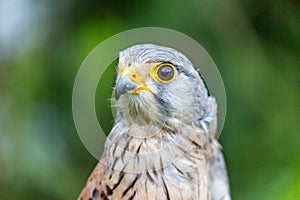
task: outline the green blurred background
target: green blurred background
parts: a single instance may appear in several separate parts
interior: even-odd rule
[[[170,28],[189,35],[205,47],[218,66],[225,84],[228,101],[226,122],[220,140],[224,148],[230,176],[233,199],[242,200],[265,199],[275,200],[280,199],[295,200],[300,199],[300,90],[300,2],[295,0],[282,1],[278,0],[238,0],[192,0],[188,1],[180,0],[124,1],[118,0],[104,1],[64,0],[0,0],[0,199],[75,199],[84,185],[87,177],[97,162],[87,151],[79,139],[73,122],[71,104],[73,82],[77,71],[82,61],[95,46],[105,39],[119,32],[136,27],[151,26]],[[104,103],[97,107],[98,112],[108,112],[109,108],[103,111]],[[109,78],[105,77],[107,81],[114,82]],[[106,87],[106,92],[112,88]]]

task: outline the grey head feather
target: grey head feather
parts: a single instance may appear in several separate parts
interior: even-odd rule
[[[163,62],[170,63],[175,66],[178,72],[178,76],[171,83],[165,84],[159,84],[150,79],[150,78],[144,82],[154,91],[155,99],[145,94],[141,94],[137,96],[133,95],[127,96],[127,99],[124,98],[119,101],[119,110],[126,111],[129,105],[135,105],[131,107],[138,112],[128,115],[133,116],[137,116],[136,119],[141,119],[141,116],[147,115],[151,115],[152,119],[156,119],[156,121],[163,121],[171,126],[177,126],[181,123],[190,123],[208,116],[207,120],[211,121],[210,118],[216,114],[216,109],[211,108],[217,105],[212,105],[211,97],[209,97],[205,84],[198,72],[190,61],[184,54],[179,51],[169,47],[161,46],[154,44],[140,44],[127,48],[119,53],[119,63],[118,65],[122,67],[131,66],[144,72],[149,70],[149,64],[155,62]],[[157,109],[153,108],[149,110],[149,106],[146,106],[152,102]],[[149,119],[145,121],[149,124]],[[140,104],[136,105],[138,101]]]

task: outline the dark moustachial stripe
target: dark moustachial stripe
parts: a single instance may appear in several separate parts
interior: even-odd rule
[[[166,96],[163,94],[167,92],[166,91],[165,86],[161,84],[157,84],[156,86],[158,90],[158,95],[155,96],[156,101],[158,102],[161,107],[162,111],[166,116],[170,116],[171,104],[162,97]]]
[[[165,97],[164,99],[165,93],[167,93],[167,89],[166,89],[164,84],[156,84],[157,90],[158,90],[158,94],[155,97],[156,100],[161,107],[161,111],[163,112],[163,116],[166,116],[171,117],[171,114],[172,106],[168,100],[167,102]],[[168,63],[174,65],[179,74],[183,74],[188,77],[192,76],[191,75],[181,67],[177,65],[175,65],[171,63]]]
[[[138,179],[142,176],[141,175],[140,173],[138,174],[137,174],[135,178],[124,191],[122,194],[122,197],[124,197],[131,188],[133,188]]]

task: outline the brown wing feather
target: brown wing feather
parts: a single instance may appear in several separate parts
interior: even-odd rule
[[[103,154],[99,162],[88,179],[86,185],[78,198],[78,200],[89,200],[94,199],[92,200],[100,199],[101,193],[100,189],[101,185],[101,181],[105,172],[106,167],[103,163],[105,156],[105,154]]]

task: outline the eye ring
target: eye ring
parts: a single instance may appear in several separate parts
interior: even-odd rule
[[[161,63],[155,67],[155,72],[153,77],[152,78],[157,82],[163,83],[167,83],[173,81],[177,74],[177,72],[176,67],[169,63]]]

